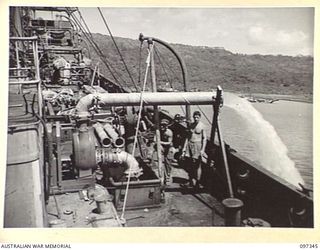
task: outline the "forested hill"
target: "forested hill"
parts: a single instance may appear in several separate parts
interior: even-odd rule
[[[278,55],[249,55],[233,53],[220,47],[213,47],[193,46],[178,44],[171,44],[184,60],[188,71],[190,88],[194,90],[210,90],[215,89],[217,85],[221,85],[225,90],[249,94],[254,93],[298,95],[311,96],[313,89],[313,57],[307,56],[299,56],[295,57]],[[147,52],[147,45],[144,44],[140,54],[140,42],[137,40],[116,37],[115,39],[134,81],[140,85],[143,80],[145,72]],[[159,44],[156,44],[154,57],[156,66],[157,80],[158,84],[163,85],[168,83],[178,90],[182,90],[181,80],[182,78],[180,69],[177,61],[173,56],[171,52]],[[132,82],[110,37],[106,35],[93,34],[95,41],[110,63],[119,82],[133,88]],[[91,58],[93,59],[93,65],[100,61],[101,72],[112,80],[113,78],[109,71],[90,47]]]

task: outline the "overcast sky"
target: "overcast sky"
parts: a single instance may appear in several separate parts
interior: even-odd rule
[[[214,47],[217,46],[222,47],[235,53],[253,54],[257,54],[308,55],[313,55],[314,8],[101,8],[103,13],[114,36],[117,36],[137,39],[140,32],[147,36],[153,36],[171,43],[176,43]],[[97,33],[108,34],[97,8],[79,8],[82,14],[92,32]]]

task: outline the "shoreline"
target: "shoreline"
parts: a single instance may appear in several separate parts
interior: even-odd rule
[[[276,94],[267,94],[257,93],[247,94],[236,92],[232,92],[234,93],[240,96],[240,95],[246,97],[252,97],[256,99],[260,99],[258,98],[265,99],[269,99],[278,100],[289,101],[300,102],[309,103],[313,103],[313,95],[307,95],[309,96],[303,95],[294,95]]]

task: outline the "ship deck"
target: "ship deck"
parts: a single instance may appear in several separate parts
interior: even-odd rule
[[[187,174],[183,169],[177,168],[172,168],[171,181],[167,183],[165,191],[165,198],[160,207],[135,209],[125,211],[125,226],[130,227],[193,227],[216,226],[224,226],[223,211],[222,205],[204,189],[198,189],[181,187],[180,184],[187,181]],[[50,197],[47,209],[49,223],[54,227],[74,227],[78,228],[93,227],[115,227],[120,226],[116,219],[115,210],[112,202],[108,204],[108,212],[104,214],[98,214],[95,212],[96,208],[96,203],[88,200],[84,200],[78,192],[74,193],[57,194]],[[63,223],[58,220],[58,209],[61,216]],[[120,218],[121,210],[116,212]]]

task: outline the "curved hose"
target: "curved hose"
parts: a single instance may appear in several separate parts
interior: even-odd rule
[[[94,100],[96,98],[94,94],[89,94],[81,98],[80,99],[76,106],[76,110],[79,115],[84,114],[88,114],[88,111],[90,107],[91,107]]]
[[[100,161],[102,165],[106,167],[110,164],[116,164],[123,165],[127,168],[126,169],[124,173],[128,176],[134,177],[138,177],[142,175],[142,170],[139,166],[139,164],[133,155],[130,154],[124,151],[117,152],[113,152],[103,151],[101,153]]]
[[[189,91],[188,82],[188,75],[186,66],[184,61],[171,45],[157,38],[151,37],[144,37],[144,36],[141,32],[138,39],[142,42],[146,40],[149,41],[154,41],[166,47],[167,48],[174,54],[178,61],[181,68],[183,80],[183,83],[184,91],[187,92]],[[190,106],[188,105],[186,105],[186,116],[188,122],[190,119]]]

